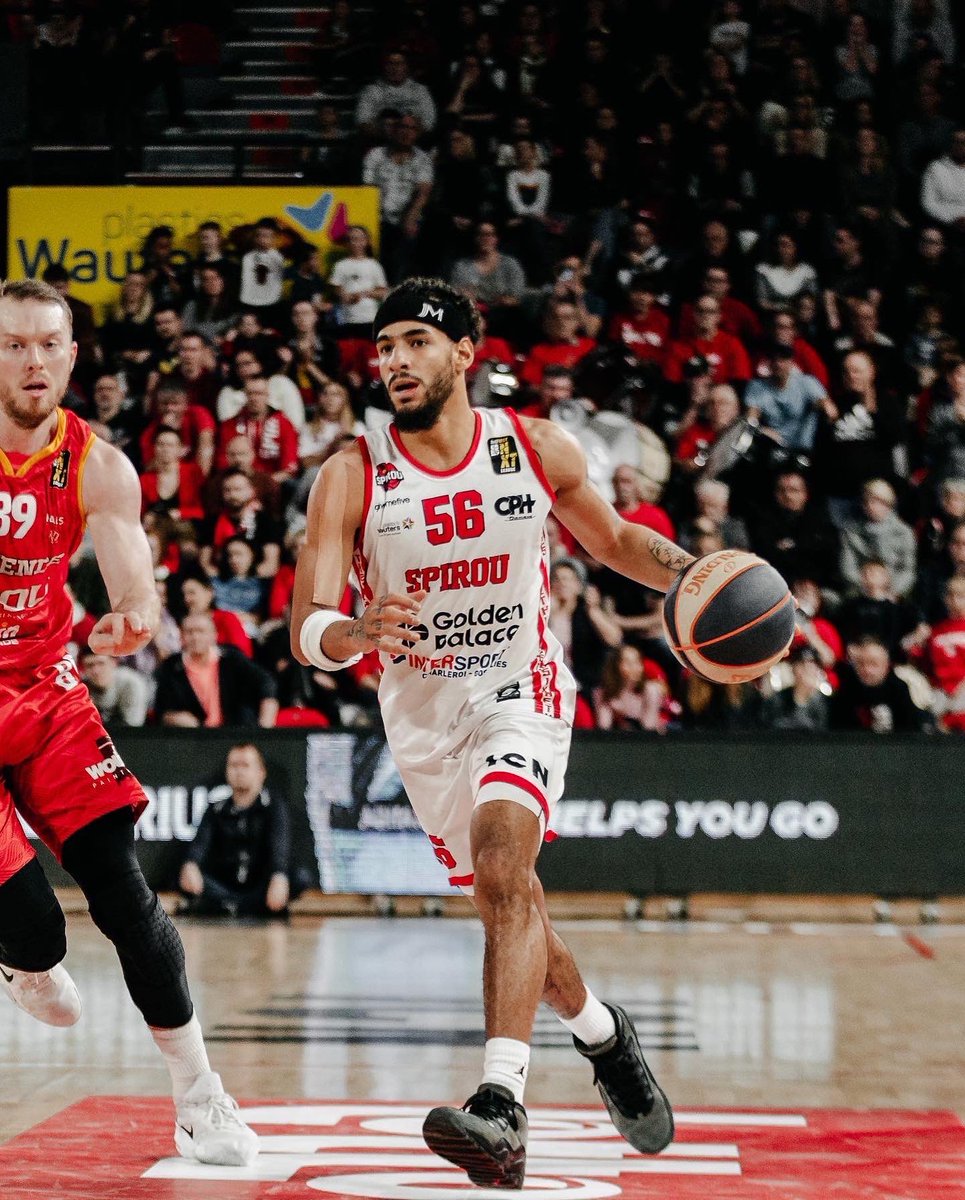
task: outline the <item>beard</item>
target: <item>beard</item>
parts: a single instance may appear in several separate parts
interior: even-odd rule
[[[33,431],[41,426],[57,408],[61,398],[57,398],[53,388],[49,390],[40,402],[22,399],[13,388],[0,388],[0,410],[13,424],[26,431]]]
[[[452,393],[456,376],[454,367],[450,365],[441,371],[426,388],[425,398],[419,406],[405,407],[396,411],[394,417],[396,427],[402,432],[421,432],[429,430],[436,425],[447,402]]]

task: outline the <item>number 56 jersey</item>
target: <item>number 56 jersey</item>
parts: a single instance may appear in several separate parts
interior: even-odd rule
[[[419,638],[404,656],[380,655],[383,671],[379,695],[388,740],[396,758],[411,763],[445,755],[487,716],[514,711],[572,722],[576,688],[559,643],[549,628],[549,559],[544,523],[556,496],[517,416],[509,410],[474,410],[475,433],[464,460],[444,473],[426,467],[408,454],[393,423],[358,438],[365,468],[364,511],[352,565],[366,604],[386,593],[409,594],[426,590],[414,636]]]

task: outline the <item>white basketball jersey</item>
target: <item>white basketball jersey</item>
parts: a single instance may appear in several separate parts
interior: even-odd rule
[[[360,436],[366,479],[363,519],[354,557],[355,571],[365,602],[384,594],[429,591],[419,613],[421,638],[404,657],[381,656],[383,671],[379,695],[388,740],[396,759],[415,763],[446,753],[489,714],[515,711],[572,721],[576,690],[559,643],[549,629],[549,562],[544,523],[555,496],[517,415],[509,410],[475,410],[475,435],[464,460],[450,471],[435,471],[419,463],[406,452],[394,423]]]

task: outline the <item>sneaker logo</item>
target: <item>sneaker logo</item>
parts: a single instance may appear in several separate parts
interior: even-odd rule
[[[190,1137],[193,1137],[193,1127],[188,1127],[184,1125],[179,1122],[178,1127]]]
[[[2,967],[0,967],[0,974],[2,974],[4,979],[9,983],[13,983],[14,977],[12,974],[7,974],[6,970]]]

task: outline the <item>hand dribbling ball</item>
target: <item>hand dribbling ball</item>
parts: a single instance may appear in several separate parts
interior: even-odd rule
[[[717,683],[739,683],[757,679],[786,655],[795,632],[795,605],[785,580],[772,566],[752,553],[724,549],[699,558],[680,573],[667,592],[663,607],[663,621],[666,638],[677,659],[704,679]]]

